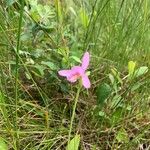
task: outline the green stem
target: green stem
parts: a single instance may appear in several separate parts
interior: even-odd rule
[[[16,134],[15,136],[16,140],[15,145],[15,149],[19,149],[19,136],[17,131],[18,129],[17,119],[18,117],[17,108],[18,110],[17,104],[18,106],[18,80],[19,72],[18,74],[19,66],[19,56],[20,44],[21,28],[22,24],[23,12],[24,4],[24,0],[22,0],[21,3],[20,13],[19,22],[18,30],[17,39],[16,54],[16,68],[15,73],[16,71],[15,76],[15,128]]]
[[[71,136],[72,129],[73,123],[75,116],[75,112],[77,104],[78,101],[81,88],[80,86],[77,91],[74,104],[73,108],[73,112],[72,113],[70,126],[68,140],[68,144],[69,144]]]

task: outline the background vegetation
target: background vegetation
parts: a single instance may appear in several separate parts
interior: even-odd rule
[[[70,67],[80,63],[80,59],[86,50],[91,54],[91,60],[89,69],[92,86],[88,91],[84,89],[81,91],[76,112],[76,117],[74,122],[72,135],[80,134],[80,142],[79,149],[84,150],[116,150],[114,149],[127,150],[150,148],[150,77],[149,71],[150,63],[150,0],[55,0],[51,1],[45,0],[5,0],[0,0],[0,6],[0,107],[0,142],[1,150],[12,149],[19,150],[62,150],[66,148],[72,108],[74,101],[74,96],[77,90],[77,86],[69,83],[64,79],[58,76],[58,70]]]

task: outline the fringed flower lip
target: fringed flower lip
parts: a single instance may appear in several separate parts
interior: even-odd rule
[[[89,87],[90,89],[91,84],[87,74],[86,73],[87,67],[88,69],[90,59],[90,55],[89,52],[85,52],[82,58],[82,62],[80,66],[74,66],[69,70],[62,70],[58,71],[58,74],[61,76],[66,77],[69,82],[73,83],[77,81],[79,79],[81,79],[82,83],[83,86],[88,89]]]

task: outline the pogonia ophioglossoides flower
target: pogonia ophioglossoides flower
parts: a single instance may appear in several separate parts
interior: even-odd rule
[[[77,81],[79,79],[81,79],[82,83],[82,85],[86,88],[90,88],[91,84],[89,79],[86,73],[86,71],[89,65],[90,57],[89,53],[87,52],[86,51],[82,59],[82,64],[79,66],[74,66],[69,70],[61,70],[58,72],[60,76],[62,76],[66,77],[69,82],[73,83]]]

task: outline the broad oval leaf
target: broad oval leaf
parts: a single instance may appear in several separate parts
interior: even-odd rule
[[[135,77],[138,77],[148,72],[148,67],[147,66],[143,66],[141,67],[135,71]]]
[[[66,150],[78,150],[79,148],[80,139],[80,135],[75,135],[75,137],[71,140],[67,146]]]
[[[111,93],[111,87],[107,84],[106,83],[99,85],[97,88],[97,93],[96,91],[97,99],[97,104],[99,105],[103,105],[103,104],[108,97]]]

